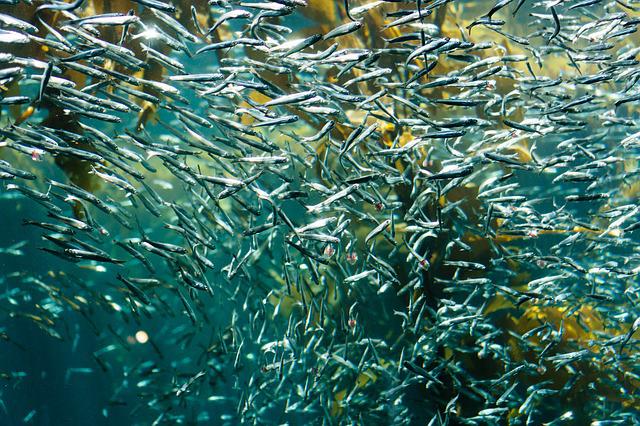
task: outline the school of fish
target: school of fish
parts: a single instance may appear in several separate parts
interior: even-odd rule
[[[89,355],[95,363],[66,373],[109,377],[111,397],[99,414],[107,421],[114,409],[129,412],[131,424],[360,424],[365,425],[640,424],[640,118],[635,106],[640,100],[640,2],[636,0],[505,0],[491,1],[309,0],[71,0],[0,0],[0,219],[17,219],[35,238],[12,241],[0,247],[0,346],[38,351],[10,330],[36,325],[49,338],[76,345],[80,326],[90,329],[99,345]],[[13,413],[10,392],[1,392],[0,416],[44,425],[40,411]],[[0,361],[0,380],[11,383],[30,373]],[[14,267],[12,259],[27,256],[48,268],[47,274]]]

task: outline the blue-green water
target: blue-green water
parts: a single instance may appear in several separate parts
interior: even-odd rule
[[[638,413],[638,232],[640,219],[638,174],[636,20],[633,4],[500,2],[240,1],[151,3],[146,1],[56,3],[0,2],[0,425],[161,424],[638,424]]]

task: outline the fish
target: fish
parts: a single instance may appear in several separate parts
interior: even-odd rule
[[[232,19],[251,19],[254,15],[250,12],[245,10],[239,9],[235,9],[221,15],[215,23],[209,29],[205,34],[205,36],[209,36],[221,25],[225,22]]]
[[[3,378],[14,382],[0,396],[8,422],[38,422],[45,415],[82,423],[87,415],[103,416],[111,423],[189,423],[287,423],[368,424],[635,423],[638,405],[633,398],[636,373],[640,257],[635,243],[640,224],[637,147],[640,143],[634,108],[639,97],[635,7],[632,3],[589,1],[533,3],[505,0],[484,4],[450,2],[250,0],[96,2],[75,0],[0,4],[0,210],[4,225],[0,241]],[[78,372],[98,389],[81,414],[57,394],[27,397],[23,383],[53,385],[63,369],[67,390],[78,391]],[[50,336],[65,354],[42,373],[29,359],[50,349]],[[14,334],[29,325],[28,340]]]

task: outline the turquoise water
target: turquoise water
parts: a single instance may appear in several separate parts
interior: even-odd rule
[[[142,2],[0,4],[0,220],[0,424],[80,425],[85,424],[638,424],[638,225],[637,60],[634,10],[625,4],[481,2],[192,2],[174,2],[176,6]]]

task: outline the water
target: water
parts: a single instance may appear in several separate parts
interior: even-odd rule
[[[124,1],[0,5],[0,47],[0,161],[0,338],[0,424],[633,424],[638,423],[638,233],[636,40],[633,8],[621,3],[498,4],[483,2],[280,1],[267,3],[234,1],[153,3]],[[339,27],[344,34],[323,41],[322,36]]]

